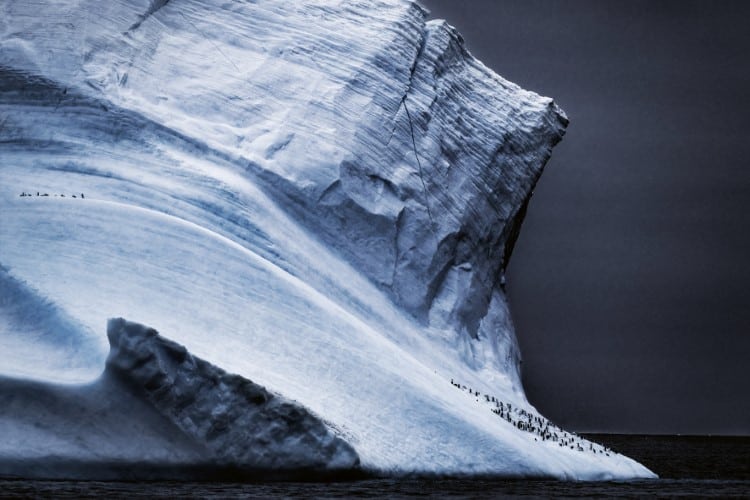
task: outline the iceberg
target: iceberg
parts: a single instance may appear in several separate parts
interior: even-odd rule
[[[652,472],[632,460],[554,427],[527,402],[520,380],[520,355],[504,291],[504,272],[535,184],[568,122],[555,102],[509,83],[470,55],[460,35],[444,21],[427,21],[427,12],[412,0],[330,0],[229,2],[214,0],[69,1],[37,0],[0,4],[0,377],[0,463],[6,474],[59,477],[88,470],[91,477],[115,477],[123,464],[162,464],[165,478],[191,467],[225,466],[246,470],[357,470],[374,474],[471,474],[596,479],[654,477]],[[303,422],[282,438],[251,441],[260,434],[225,425],[217,442],[202,427],[224,410],[242,420],[256,414],[218,386],[204,385],[189,427],[180,419],[177,369],[156,353],[167,348],[218,379],[229,377],[273,398]],[[149,327],[111,321],[109,338],[148,337],[149,352],[163,361],[157,397],[112,383],[120,342],[110,346],[103,325],[120,316]],[[274,429],[285,416],[261,411],[261,421]],[[34,411],[44,405],[44,425],[34,425]],[[102,464],[67,471],[62,463]],[[112,418],[95,419],[109,408],[122,409]],[[156,339],[153,327],[178,344]]]

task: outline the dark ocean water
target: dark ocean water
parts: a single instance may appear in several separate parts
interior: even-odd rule
[[[587,435],[592,439],[638,460],[661,476],[659,480],[609,482],[568,482],[541,480],[467,479],[372,479],[357,481],[325,483],[285,482],[263,483],[183,482],[124,482],[0,480],[0,497],[113,498],[119,497],[142,498],[327,498],[376,497],[401,498],[428,497],[455,498],[532,497],[539,498],[562,497],[720,497],[750,497],[750,437],[710,437]]]

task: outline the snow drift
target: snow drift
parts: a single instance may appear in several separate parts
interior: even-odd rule
[[[159,329],[204,360],[295,401],[334,426],[359,455],[363,469],[385,473],[470,473],[595,478],[652,476],[644,467],[618,454],[589,452],[542,439],[501,418],[485,402],[502,402],[541,419],[526,400],[520,383],[518,349],[504,294],[504,274],[532,189],[568,121],[555,103],[502,79],[469,55],[459,35],[443,21],[429,21],[417,3],[404,0],[360,1],[310,0],[305,2],[184,0],[162,2],[41,0],[0,4],[0,264],[4,265],[2,321],[0,367],[5,374],[49,382],[93,380],[105,361],[107,342],[99,332],[107,318],[125,316]],[[72,346],[45,367],[31,368],[28,362],[59,345]],[[29,302],[47,304],[45,320],[33,320]]]

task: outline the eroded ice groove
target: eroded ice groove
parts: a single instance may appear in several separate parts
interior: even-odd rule
[[[76,2],[42,0],[0,3],[0,260],[12,273],[89,331],[97,332],[107,317],[129,316],[167,332],[199,357],[295,400],[346,432],[366,468],[389,472],[488,473],[586,478],[649,476],[649,471],[623,457],[575,453],[537,443],[449,384],[451,378],[533,413],[520,385],[517,344],[502,285],[504,271],[533,186],[568,120],[554,103],[498,77],[468,54],[459,35],[444,22],[429,21],[417,3],[404,0],[356,1],[337,0],[230,2],[203,0]],[[34,355],[34,341],[13,351],[17,359]]]
[[[242,377],[230,374],[192,355],[182,346],[162,337],[153,329],[121,319],[109,320],[108,332],[111,348],[104,373],[94,383],[83,385],[64,385],[0,378],[0,430],[4,438],[0,444],[0,474],[44,478],[74,477],[91,478],[204,478],[233,476],[240,478],[285,478],[351,474],[358,470],[359,460],[355,451],[320,420],[299,404],[289,401]]]
[[[100,373],[106,352],[100,342],[101,338],[71,317],[56,305],[23,282],[17,279],[4,267],[0,264],[0,350],[2,354],[2,374],[33,379],[47,379],[72,382],[92,379]]]

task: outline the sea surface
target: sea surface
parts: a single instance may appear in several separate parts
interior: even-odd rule
[[[0,497],[111,498],[321,498],[381,498],[412,498],[416,497],[467,498],[524,497],[544,498],[558,497],[745,497],[750,498],[750,437],[595,435],[584,436],[638,460],[659,475],[660,479],[652,480],[601,482],[568,482],[543,480],[471,479],[371,479],[358,481],[309,483],[305,482],[241,483],[206,482],[133,482],[0,480]]]

